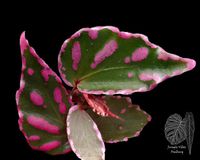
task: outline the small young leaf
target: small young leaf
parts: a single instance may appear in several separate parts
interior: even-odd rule
[[[104,160],[105,158],[105,148],[104,143],[102,139],[101,134],[98,129],[96,125],[90,117],[84,110],[80,110],[77,105],[70,107],[70,109],[67,118],[67,132],[70,145],[72,149],[76,154],[77,156],[83,160]]]
[[[145,125],[151,120],[151,116],[149,115],[145,112],[140,109],[138,105],[134,105],[131,103],[131,99],[127,98],[123,98],[119,96],[117,97],[105,96],[104,99],[106,102],[111,112],[112,112],[123,119],[123,121],[115,118],[109,117],[104,117],[100,116],[95,113],[90,109],[87,110],[88,113],[95,122],[97,125],[102,135],[104,141],[110,143],[129,140],[128,139],[128,138],[135,137],[139,135]]]
[[[170,77],[176,76],[192,69],[195,67],[195,61],[191,59],[181,57],[168,53],[158,46],[149,42],[147,37],[141,34],[133,34],[125,32],[120,32],[116,27],[96,27],[92,28],[83,28],[77,32],[70,38],[65,41],[61,49],[58,59],[60,74],[66,84],[77,87],[82,92],[90,94],[105,94],[109,95],[118,94],[130,94],[136,92],[144,92],[152,89],[159,83]]]
[[[50,154],[60,154],[69,152],[71,150],[68,141],[65,129],[65,121],[68,110],[66,109],[70,107],[69,99],[68,101],[69,96],[67,92],[63,86],[61,81],[59,78],[49,67],[36,53],[32,47],[30,47],[28,42],[25,38],[25,33],[22,33],[20,40],[21,53],[22,59],[22,70],[20,83],[20,87],[16,94],[16,100],[18,109],[19,117],[19,123],[20,129],[23,133],[26,139],[32,148],[38,150],[44,151]]]

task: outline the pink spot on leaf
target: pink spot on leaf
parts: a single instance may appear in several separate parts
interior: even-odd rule
[[[36,91],[32,91],[30,94],[30,98],[34,105],[40,106],[43,105],[44,101],[41,95]]]
[[[49,142],[48,142],[40,146],[39,149],[43,151],[49,151],[54,149],[60,146],[61,144],[61,142],[56,140],[53,141]]]
[[[47,81],[49,80],[49,75],[53,75],[53,72],[48,68],[43,68],[45,69],[41,70],[41,74],[46,82]]]
[[[91,28],[88,32],[89,37],[94,40],[97,38],[98,34],[98,30],[92,29]]]
[[[27,120],[29,124],[38,129],[43,130],[49,133],[54,134],[59,134],[59,127],[55,125],[51,124],[46,120],[40,117],[35,116],[31,115],[27,117]]]
[[[40,140],[40,136],[36,135],[32,135],[27,139],[30,141],[36,141]]]
[[[59,109],[60,113],[65,114],[66,112],[66,106],[63,102],[59,104]]]
[[[124,62],[125,64],[129,64],[131,62],[131,58],[127,56],[126,58],[125,56]]]
[[[78,65],[80,61],[81,57],[81,52],[80,43],[79,42],[75,42],[73,45],[72,50],[72,58],[73,62],[72,67],[75,71],[76,70],[78,69]]]
[[[153,79],[153,76],[149,74],[143,73],[142,72],[139,76],[140,80],[145,81],[149,81]]]
[[[97,67],[96,66],[106,59],[106,58],[110,56],[115,52],[118,47],[118,45],[116,41],[114,40],[109,41],[107,44],[106,43],[103,49],[98,52],[95,56],[94,61],[91,65],[91,69],[92,67],[93,69]]]
[[[139,76],[140,80],[144,81],[148,81],[153,80],[158,84],[159,83],[163,80],[164,76],[160,75],[162,74],[156,73],[141,73]]]
[[[132,54],[132,61],[135,62],[145,60],[143,59],[147,58],[148,54],[148,48],[144,47],[143,47],[136,49]]]
[[[62,92],[60,88],[58,87],[57,86],[54,90],[54,98],[55,102],[59,104],[59,112],[63,114],[66,113],[66,106],[62,101]]]
[[[120,114],[124,114],[126,112],[126,108],[123,108],[120,112]]]
[[[133,73],[129,72],[128,74],[128,78],[132,78],[133,77]]]
[[[55,102],[60,103],[62,102],[62,93],[60,88],[58,87],[57,86],[54,90],[54,94],[53,92],[54,96],[54,98]]]
[[[27,72],[31,77],[34,73],[34,70],[32,68],[28,68]]]

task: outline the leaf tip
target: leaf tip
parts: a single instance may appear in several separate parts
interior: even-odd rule
[[[192,59],[186,58],[185,59],[185,60],[187,64],[185,65],[187,65],[187,69],[188,71],[194,69],[196,65],[196,61]]]
[[[28,41],[25,36],[25,31],[23,31],[20,37],[20,42],[21,54],[25,53],[24,52],[27,48],[29,46]]]

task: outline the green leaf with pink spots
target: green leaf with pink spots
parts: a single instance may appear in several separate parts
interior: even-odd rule
[[[16,100],[18,109],[19,117],[19,123],[20,129],[23,133],[26,139],[32,148],[38,150],[44,151],[50,154],[60,154],[69,152],[71,150],[68,141],[66,133],[66,122],[65,122],[69,106],[70,106],[69,97],[68,93],[63,86],[61,80],[36,53],[34,49],[29,46],[28,42],[25,38],[25,33],[22,33],[20,40],[21,53],[22,59],[22,70],[20,83],[20,87],[16,94]]]
[[[117,119],[109,116],[107,117],[103,117],[95,113],[90,109],[86,109],[88,113],[97,125],[102,135],[104,141],[109,143],[113,143],[121,141],[127,141],[128,139],[129,138],[138,136],[142,130],[145,125],[151,120],[151,116],[146,113],[145,111],[141,110],[139,106],[131,103],[131,99],[129,98],[122,97],[118,96],[117,97],[109,96],[105,96],[104,99],[111,112],[118,116],[124,120]]]
[[[152,89],[159,83],[170,77],[172,77],[193,69],[195,66],[195,61],[191,59],[181,57],[168,53],[160,47],[148,41],[147,37],[141,34],[134,34],[126,32],[120,32],[116,27],[95,27],[93,28],[84,28],[77,32],[64,42],[60,52],[58,60],[59,62],[59,70],[64,81],[70,86],[76,86],[81,92],[93,94],[105,94],[109,95],[116,94],[130,94],[136,92],[144,92]]]

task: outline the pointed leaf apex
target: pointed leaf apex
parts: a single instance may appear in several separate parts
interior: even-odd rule
[[[20,37],[20,42],[21,54],[23,54],[25,50],[26,50],[29,45],[28,41],[25,36],[25,31],[23,31]]]
[[[196,61],[192,59],[187,58],[186,60],[187,62],[187,67],[188,71],[193,69],[193,67],[194,69],[196,65]]]

